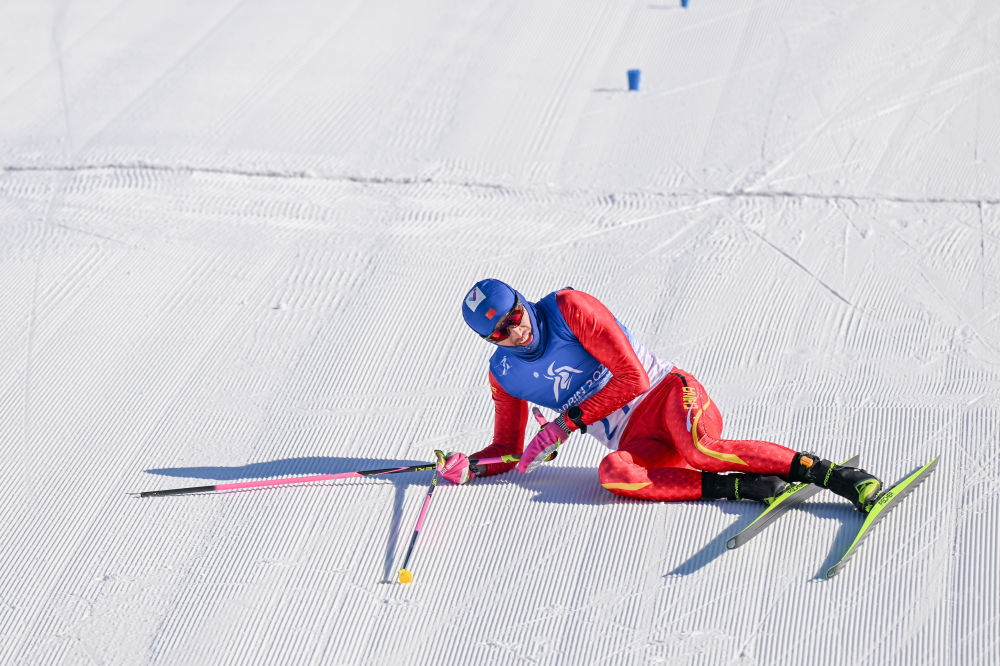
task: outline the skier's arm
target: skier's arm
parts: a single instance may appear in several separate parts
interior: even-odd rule
[[[649,389],[649,378],[626,335],[606,306],[589,294],[573,290],[562,290],[557,295],[557,303],[565,320],[583,347],[612,373],[612,378],[600,391],[580,404],[582,421],[586,426],[596,422],[625,405]],[[578,429],[572,421],[566,418],[566,425],[570,431]]]
[[[469,458],[483,458],[522,453],[524,444],[524,436],[528,415],[528,406],[526,401],[513,397],[503,389],[490,372],[489,379],[495,410],[493,443],[480,451],[470,454]],[[495,463],[487,465],[480,465],[476,476],[489,476],[513,469],[515,463]]]
[[[585,425],[590,425],[625,405],[649,389],[648,376],[626,335],[608,309],[595,298],[582,292],[565,290],[557,293],[557,303],[566,322],[584,348],[611,372],[612,377],[601,390],[577,406],[582,410],[577,419]],[[543,425],[528,445],[517,465],[519,472],[528,473],[550,457],[571,432],[580,429],[571,417],[572,408],[551,422],[545,422],[539,411],[536,416]]]

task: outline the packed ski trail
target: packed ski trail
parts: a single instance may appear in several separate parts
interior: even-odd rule
[[[772,0],[671,3],[548,0],[301,3],[90,0],[85,3],[8,2],[0,10],[0,376],[1,497],[0,664],[689,664],[996,663],[999,486],[993,482],[1000,417],[1000,9],[993,2]],[[576,435],[534,473],[438,484],[407,566],[412,583],[397,582],[433,473],[428,470],[261,489],[138,499],[141,491],[400,468],[433,462],[435,450],[472,452],[489,443],[493,425],[485,346],[461,322],[460,299],[483,276],[508,280],[533,299],[568,285],[598,296],[652,350],[699,376],[720,407],[728,436],[758,438],[861,462],[891,483],[940,454],[935,473],[882,521],[840,575],[824,580],[864,520],[848,503],[822,490],[732,552],[725,543],[762,511],[751,502],[646,503],[615,498],[597,484],[598,443]],[[642,69],[640,91],[626,91],[626,70]]]

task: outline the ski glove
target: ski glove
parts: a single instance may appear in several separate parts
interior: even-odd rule
[[[462,453],[451,453],[445,454],[440,452],[438,467],[441,477],[455,484],[463,484],[474,478],[479,471],[477,467],[469,462],[468,457]]]
[[[555,421],[547,422],[538,407],[533,407],[532,411],[541,428],[531,441],[520,458],[517,468],[521,473],[531,472],[543,462],[554,456],[557,447],[568,438],[569,432]]]

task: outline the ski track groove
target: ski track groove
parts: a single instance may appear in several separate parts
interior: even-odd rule
[[[196,43],[179,55],[174,55],[174,60],[149,81],[145,83],[144,87],[135,94],[129,102],[121,106],[110,116],[105,120],[102,126],[92,131],[91,136],[79,145],[74,147],[74,153],[78,155],[83,153],[101,138],[104,130],[121,121],[131,112],[135,110],[165,82],[179,70],[188,59],[198,51],[199,47],[211,42],[211,37],[229,19],[236,8],[243,4],[245,0],[235,0],[228,9],[221,10],[222,15],[215,17],[214,22],[199,38]],[[196,20],[187,25],[200,25]]]
[[[46,61],[23,80],[11,87],[10,91],[0,99],[0,105],[5,103],[26,87],[28,83],[32,82],[39,78],[41,74],[50,68],[59,66],[59,61],[63,56],[67,55],[82,41],[104,23],[106,19],[120,7],[128,2],[125,0],[121,0],[118,4],[110,8],[106,13],[99,16],[91,22],[88,29],[81,31],[80,35],[69,44],[55,43],[51,45],[58,47],[55,53],[50,52]],[[50,34],[50,41],[56,42],[55,34]],[[55,33],[57,28],[53,27],[50,33]]]
[[[275,100],[303,70],[314,62],[322,50],[330,44],[337,31],[324,21],[317,21],[305,27],[310,34],[297,34],[302,27],[297,22],[289,21],[286,12],[277,11],[284,16],[274,16],[271,25],[288,30],[287,34],[272,34],[271,38],[274,42],[295,44],[279,58],[271,56],[255,67],[243,62],[244,67],[253,72],[264,71],[245,91],[239,98],[232,101],[224,113],[218,115],[208,130],[211,136],[224,137],[231,134],[230,128],[239,126],[240,121],[257,112],[266,104]],[[273,127],[279,128],[295,124],[292,117],[276,116]],[[214,40],[213,48],[224,53],[229,42]],[[234,27],[236,35],[232,41],[238,44],[240,31],[238,27]],[[265,51],[255,55],[263,58]],[[267,7],[260,10],[266,13]],[[249,25],[254,21],[246,20]],[[247,12],[252,14],[248,7]]]
[[[892,151],[904,138],[903,133],[913,122],[919,106],[929,98],[941,93],[949,91],[957,82],[962,83],[966,79],[985,69],[995,67],[996,63],[981,66],[972,72],[964,72],[958,76],[942,80],[936,76],[954,60],[953,47],[965,33],[964,26],[970,25],[978,20],[975,13],[970,9],[961,27],[956,27],[947,39],[947,44],[934,54],[937,67],[922,67],[917,69],[926,73],[918,94],[901,105],[907,109],[905,117],[901,114],[894,131],[887,142],[880,161],[872,170],[872,177],[894,167],[890,160],[897,161],[901,152],[905,158],[907,149],[900,151]]]
[[[254,179],[265,178],[292,180],[310,180],[391,186],[436,184],[440,186],[494,190],[540,200],[546,196],[575,196],[576,192],[552,186],[521,186],[485,181],[436,179],[430,176],[408,175],[338,174],[324,174],[310,170],[292,170],[184,165],[166,165],[140,161],[132,163],[118,163],[62,165],[8,165],[0,167],[2,171],[13,174],[25,173],[96,172],[113,170],[183,174],[225,175]],[[600,196],[614,196],[620,198],[635,196],[653,199],[692,198],[704,199],[794,199],[830,202],[898,204],[987,205],[1000,205],[1000,197],[984,196],[955,197],[939,196],[909,196],[886,193],[882,194],[802,191],[736,187],[728,190],[704,189],[686,189],[671,191],[659,191],[655,189],[610,192]]]
[[[8,429],[18,480],[0,502],[0,515],[20,536],[1,546],[0,661],[32,663],[784,663],[814,652],[852,661],[991,663],[1000,606],[982,587],[1000,575],[989,551],[998,496],[986,471],[998,431],[997,207],[989,130],[962,131],[976,93],[985,118],[991,91],[970,89],[997,68],[988,43],[996,12],[974,1],[908,18],[898,2],[881,7],[759,4],[748,9],[631,7],[475,3],[434,13],[385,1],[290,17],[293,23],[263,27],[275,5],[239,2],[195,15],[194,29],[164,52],[138,51],[118,99],[102,106],[83,88],[100,63],[96,39],[124,23],[57,7],[59,54],[4,96],[5,109],[48,84],[47,97],[2,138],[20,163],[0,168],[0,278],[13,313],[0,326],[9,379],[0,385],[0,416],[25,432]],[[489,349],[456,329],[457,300],[473,281],[488,274],[514,283],[531,299],[568,284],[599,296],[647,346],[700,377],[723,413],[727,436],[760,438],[829,455],[863,453],[862,465],[891,482],[938,452],[943,464],[878,530],[835,581],[815,581],[820,565],[849,540],[858,515],[826,492],[737,552],[724,552],[724,539],[755,515],[751,503],[650,504],[616,498],[596,485],[596,467],[606,451],[589,438],[572,437],[553,464],[460,487],[440,483],[411,563],[414,585],[393,582],[432,476],[426,473],[255,491],[137,500],[125,491],[209,483],[208,475],[255,478],[430,459],[433,449],[472,451],[489,444],[491,408],[485,370]],[[642,59],[645,90],[639,96],[591,89],[620,70]],[[651,58],[685,56],[663,33],[719,42],[668,68]],[[256,49],[231,80],[212,75],[229,54]],[[947,178],[927,155],[951,145]],[[473,637],[442,652],[440,636]],[[960,479],[966,493],[937,495]],[[247,47],[243,35],[275,41]]]
[[[64,561],[68,559],[67,546],[78,549],[82,547],[80,543],[72,546],[67,543],[62,548],[50,546],[48,549],[49,557],[56,561]],[[109,435],[110,425],[105,424],[103,425],[98,425],[95,434],[99,442]],[[35,624],[32,628],[42,633],[46,633],[45,624],[36,624],[45,620],[36,616]],[[49,505],[58,504],[58,498],[52,498],[46,497],[47,493],[43,489],[40,500],[46,500]],[[70,423],[79,417],[81,409],[77,409],[75,412],[68,414]],[[141,394],[138,390],[131,393],[133,401],[137,400]],[[65,580],[51,588],[57,590],[65,587]],[[39,391],[39,399],[48,402],[46,394]],[[129,406],[128,402],[120,407],[127,412],[129,411]],[[106,421],[114,418],[111,412],[107,412]],[[68,574],[64,570],[63,577],[65,578]],[[56,467],[53,466],[49,468],[54,471]],[[72,464],[77,461],[71,460]],[[40,371],[45,368],[39,368]]]

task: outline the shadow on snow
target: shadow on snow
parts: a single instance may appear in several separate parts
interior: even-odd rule
[[[728,551],[726,541],[752,522],[760,514],[761,506],[750,502],[715,502],[711,505],[721,508],[724,512],[742,516],[741,519],[719,534],[693,555],[663,578],[688,575],[698,571]],[[825,571],[834,564],[852,540],[863,519],[861,515],[849,504],[841,502],[805,502],[790,511],[804,511],[820,519],[840,521],[841,524],[836,536],[831,540],[827,557],[815,579],[825,579]],[[750,542],[733,552],[744,552],[768,538],[770,532],[783,529],[781,519],[758,535]],[[780,566],[786,554],[770,552],[760,560],[762,565]],[[794,553],[789,553],[787,557],[794,557]]]
[[[392,468],[421,464],[426,461],[336,457],[305,457],[278,460],[237,466],[208,466],[147,469],[147,473],[163,476],[191,478],[226,482],[239,480],[341,473],[360,470]],[[498,485],[521,484],[536,492],[530,501],[555,504],[574,504],[609,505],[621,503],[647,503],[642,500],[635,500],[614,495],[602,489],[598,481],[596,467],[560,467],[556,463],[543,467],[529,476],[521,476],[515,472],[477,480],[477,485]],[[689,575],[703,568],[727,551],[726,542],[734,534],[754,520],[760,508],[751,502],[704,502],[704,510],[719,510],[742,517],[664,577]],[[420,474],[404,473],[371,477],[379,483],[390,483],[395,487],[384,567],[385,583],[395,581],[393,562],[396,558],[396,546],[401,535],[405,493],[410,486],[427,487],[432,474],[428,471]],[[836,560],[853,538],[857,527],[850,518],[857,515],[847,504],[813,502],[797,507],[793,511],[807,511],[818,518],[840,520],[842,525],[831,545],[829,554],[817,578],[822,578],[824,573]],[[300,486],[290,485],[230,492],[263,492],[286,491]],[[782,528],[779,522],[756,538],[762,540],[768,538],[768,531]],[[342,485],[342,480],[331,480],[307,485]]]

